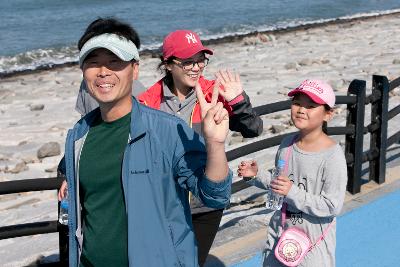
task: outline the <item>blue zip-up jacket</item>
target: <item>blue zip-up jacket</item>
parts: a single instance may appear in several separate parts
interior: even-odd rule
[[[125,149],[122,167],[122,178],[128,223],[128,251],[129,265],[137,267],[184,266],[198,266],[196,243],[192,225],[187,189],[197,196],[208,206],[215,208],[223,208],[229,203],[231,187],[232,172],[220,183],[211,182],[206,176],[204,172],[207,156],[203,139],[190,128],[183,120],[163,112],[146,107],[140,104],[133,98],[131,117],[130,136]],[[74,267],[78,266],[84,235],[81,223],[79,192],[79,156],[91,124],[94,118],[99,115],[100,110],[96,109],[83,118],[68,132],[65,151],[65,169],[68,183],[69,201],[69,264]]]

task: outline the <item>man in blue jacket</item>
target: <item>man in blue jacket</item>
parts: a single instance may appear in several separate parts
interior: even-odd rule
[[[117,20],[100,18],[90,24],[78,43],[80,65],[89,93],[99,103],[99,107],[85,116],[68,132],[65,151],[65,169],[67,178],[69,202],[69,266],[144,266],[148,267],[173,266],[198,266],[196,242],[193,231],[187,190],[199,197],[205,205],[215,208],[223,208],[229,203],[232,174],[228,167],[224,147],[229,125],[228,113],[217,100],[219,90],[215,90],[210,104],[200,90],[196,92],[202,111],[204,140],[177,117],[140,105],[131,95],[132,81],[137,79],[139,71],[139,56],[137,48],[140,44],[139,37],[132,27]]]

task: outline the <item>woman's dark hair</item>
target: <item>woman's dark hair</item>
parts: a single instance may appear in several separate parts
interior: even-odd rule
[[[86,29],[84,33],[81,37],[78,43],[78,47],[79,51],[80,51],[85,43],[90,39],[96,36],[106,33],[112,33],[120,36],[132,41],[136,46],[138,50],[140,47],[140,40],[138,35],[134,28],[128,24],[114,18],[98,18],[89,25]]]
[[[163,81],[169,88],[173,88],[173,81],[172,74],[165,66],[172,63],[175,58],[176,57],[171,57],[166,60],[164,60],[162,55],[159,56],[159,57],[161,61],[158,65],[157,68],[161,73],[164,73]]]

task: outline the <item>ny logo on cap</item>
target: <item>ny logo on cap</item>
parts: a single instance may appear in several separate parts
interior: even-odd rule
[[[195,43],[197,43],[196,37],[192,34],[194,33],[187,33],[185,37],[187,38],[189,45],[192,41],[193,45]]]

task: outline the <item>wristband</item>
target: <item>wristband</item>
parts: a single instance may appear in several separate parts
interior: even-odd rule
[[[233,99],[228,102],[229,105],[232,106],[242,101],[244,98],[242,94],[240,94]]]

